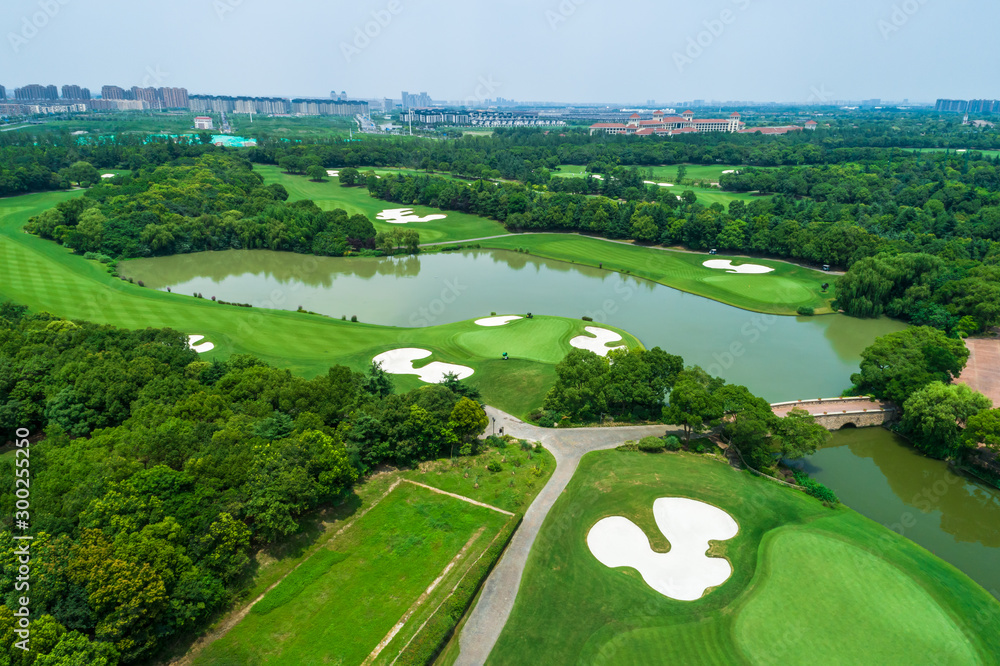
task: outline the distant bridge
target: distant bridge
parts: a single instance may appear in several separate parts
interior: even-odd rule
[[[805,410],[815,417],[816,422],[831,430],[838,430],[845,427],[868,427],[881,425],[897,420],[900,410],[890,402],[876,400],[869,396],[856,397],[803,400],[771,404],[772,409],[777,416],[782,417],[794,409]]]

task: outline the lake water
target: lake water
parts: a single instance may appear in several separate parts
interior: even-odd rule
[[[392,326],[423,327],[497,314],[533,313],[578,318],[585,315],[630,331],[648,347],[658,346],[734,383],[742,384],[772,402],[836,396],[850,386],[850,375],[857,370],[861,351],[878,336],[904,328],[893,320],[861,320],[839,315],[812,317],[780,317],[749,312],[630,276],[507,251],[471,251],[392,258],[330,258],[258,250],[196,253],[124,262],[118,270],[154,288],[189,294],[198,292],[209,298],[291,310],[303,308],[335,317],[356,315],[363,321]]]
[[[357,315],[362,321],[404,327],[429,326],[497,314],[538,313],[576,318],[586,315],[632,332],[648,347],[659,346],[732,382],[742,384],[772,402],[839,395],[857,369],[862,350],[879,336],[905,327],[892,320],[859,320],[840,315],[816,317],[778,317],[752,313],[629,276],[508,251],[470,251],[399,258],[329,258],[265,251],[224,251],[127,261],[118,270],[152,287],[266,307],[296,310],[299,306],[335,317]],[[922,457],[889,431],[873,429],[839,431],[830,445],[804,462],[812,474],[833,489],[847,505],[899,532],[961,568],[995,595],[1000,585],[1000,494],[951,473],[945,464]]]
[[[883,428],[842,429],[835,434],[831,444],[804,461],[805,469],[815,478],[830,487],[846,505],[921,545],[962,570],[1000,599],[1000,492],[952,472],[946,463],[926,458],[910,447],[904,439]]]

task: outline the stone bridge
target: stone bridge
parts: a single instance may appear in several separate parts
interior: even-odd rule
[[[896,406],[888,402],[876,400],[868,396],[857,397],[802,400],[771,404],[772,408],[776,415],[783,417],[794,409],[802,409],[813,415],[818,423],[830,430],[838,430],[845,427],[869,427],[882,425],[896,420],[900,413]]]

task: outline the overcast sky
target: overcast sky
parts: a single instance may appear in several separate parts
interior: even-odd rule
[[[0,44],[0,83],[9,89],[29,83],[85,85],[97,92],[102,84],[181,86],[196,94],[327,96],[333,88],[358,98],[399,97],[400,91],[427,92],[436,100],[497,98],[575,102],[675,102],[697,99],[803,102],[871,98],[923,101],[939,98],[1000,98],[995,32],[1000,20],[998,0],[542,0],[353,0],[1,0],[0,19],[5,44]]]

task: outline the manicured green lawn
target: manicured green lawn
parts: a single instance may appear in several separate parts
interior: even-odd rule
[[[339,536],[281,582],[224,637],[211,645],[194,660],[194,664],[360,664],[456,557],[467,543],[471,546],[435,588],[424,604],[429,611],[444,599],[465,570],[511,517],[404,482]],[[376,663],[390,663],[405,643],[400,633],[387,647]],[[418,627],[408,625],[402,630],[411,635]]]
[[[498,222],[477,216],[421,206],[407,206],[372,198],[365,187],[340,187],[339,178],[329,178],[323,182],[314,182],[303,176],[285,174],[279,167],[255,164],[254,169],[264,178],[266,183],[280,183],[289,191],[289,201],[311,199],[321,208],[326,210],[341,208],[352,214],[360,213],[371,219],[378,231],[390,231],[402,227],[416,229],[420,234],[421,243],[448,242],[506,234],[506,229]],[[415,214],[422,216],[445,214],[447,218],[443,220],[397,225],[377,220],[377,215],[385,209],[412,208]],[[387,177],[391,177],[389,170],[375,170],[385,172]],[[403,172],[418,176],[418,171]]]
[[[830,509],[802,493],[734,469],[718,458],[685,453],[652,455],[609,451],[588,454],[547,518],[530,554],[513,612],[487,663],[702,664],[994,663],[1000,651],[1000,603],[962,573],[915,544],[844,507]],[[730,579],[695,602],[676,601],[652,590],[633,568],[606,568],[590,552],[585,539],[593,524],[608,516],[626,516],[644,530],[655,550],[662,552],[670,547],[652,519],[652,504],[659,497],[686,497],[706,502],[727,511],[739,524],[739,533],[727,542],[713,542],[713,556],[728,558],[734,569]]]
[[[409,329],[348,322],[290,311],[241,308],[140,287],[109,276],[101,263],[86,260],[53,242],[23,233],[22,228],[29,217],[81,192],[60,192],[31,195],[0,200],[0,297],[28,305],[34,311],[47,311],[63,317],[117,325],[125,328],[170,327],[191,335],[198,333],[217,346],[205,358],[224,358],[233,353],[252,353],[277,366],[308,377],[326,372],[331,365],[342,364],[358,370],[366,370],[375,354],[402,347],[417,347],[433,351],[433,356],[418,362],[418,366],[435,361],[463,364],[477,370],[485,363],[484,377],[472,377],[488,403],[520,415],[540,405],[555,376],[551,367],[570,351],[569,339],[585,333],[586,322],[552,317],[538,317],[495,328],[481,327],[469,321],[429,328]],[[415,376],[399,376],[400,389],[412,388],[421,385]],[[623,330],[605,326],[623,335],[626,344],[641,349],[638,340]],[[499,361],[503,351],[521,363]]]
[[[604,268],[633,274],[687,292],[713,299],[736,307],[760,312],[787,315],[795,314],[799,307],[812,307],[817,314],[832,312],[830,303],[836,294],[830,276],[821,272],[778,261],[678,252],[612,242],[591,237],[560,234],[525,234],[481,242],[483,247],[505,249],[527,248],[534,255],[593,266],[602,263]],[[707,259],[731,259],[735,265],[751,263],[775,268],[774,272],[760,275],[732,274],[725,271],[707,268],[702,265]],[[829,293],[823,295],[821,285],[831,282]]]
[[[706,206],[710,206],[715,203],[720,203],[727,208],[732,201],[737,200],[748,202],[771,197],[760,197],[750,193],[725,192],[717,188],[703,188],[690,185],[679,185],[677,181],[677,165],[637,167],[643,179],[658,183],[672,183],[670,191],[679,196],[683,191],[690,190],[697,194],[698,202]],[[741,167],[729,165],[685,165],[687,169],[685,180],[717,182],[725,170],[737,170]],[[556,177],[582,177],[585,173],[585,166],[575,165],[561,165],[559,171],[554,171],[552,175]]]

